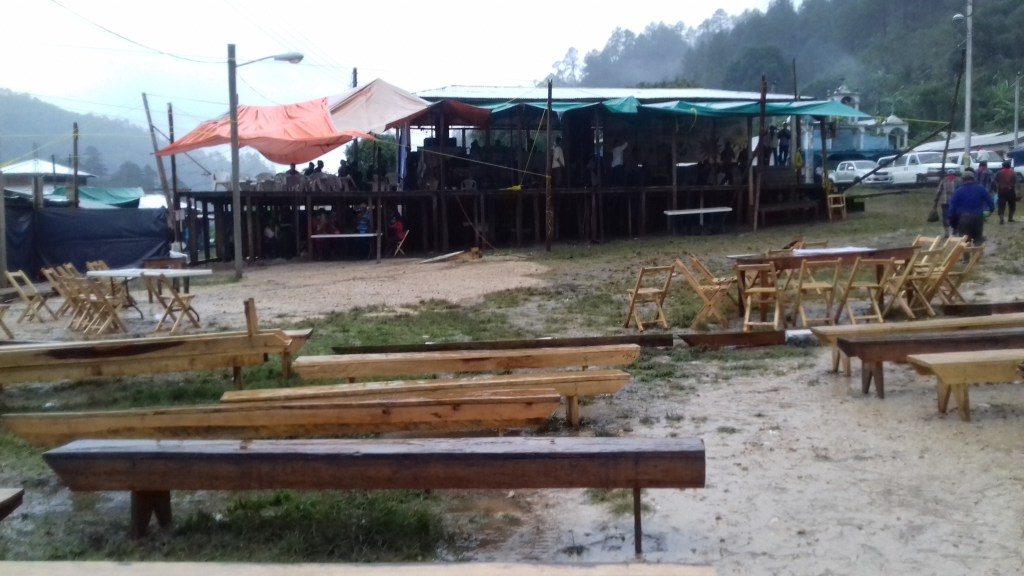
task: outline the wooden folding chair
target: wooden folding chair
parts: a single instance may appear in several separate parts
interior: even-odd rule
[[[702,302],[702,307],[696,315],[690,327],[695,330],[706,323],[716,323],[723,327],[729,324],[728,318],[721,312],[721,307],[727,297],[732,298],[729,293],[731,286],[736,283],[734,277],[731,283],[718,282],[713,276],[701,279],[690,270],[682,260],[677,259],[674,264],[675,270],[681,274],[686,282]]]
[[[0,304],[0,328],[6,335],[10,339],[14,340],[14,335],[4,321],[4,316],[9,308],[9,304]]]
[[[891,274],[883,282],[883,297],[888,299],[882,311],[883,317],[888,317],[897,305],[910,320],[916,318],[907,298],[906,287],[909,276],[914,272],[918,258],[922,252],[916,250],[909,258],[902,262],[895,261]]]
[[[20,323],[25,319],[43,322],[42,310],[46,310],[53,319],[57,319],[56,313],[46,304],[47,296],[37,290],[34,284],[23,271],[19,270],[14,272],[4,271],[9,282],[14,288],[25,305],[25,309],[15,323]]]
[[[71,296],[63,275],[58,273],[56,269],[48,267],[41,270],[43,275],[62,299],[62,303],[55,313],[58,319],[62,317],[69,312],[74,313],[77,305],[77,300]]]
[[[835,323],[839,323],[841,315],[845,310],[850,323],[856,325],[859,321],[884,323],[884,318],[880,303],[882,299],[885,284],[892,276],[895,265],[895,259],[877,259],[857,258],[847,281],[841,292],[836,306]],[[864,314],[856,314],[850,303],[858,293],[863,293],[864,297],[861,301],[869,305],[869,312]]]
[[[411,230],[406,229],[403,234],[401,238],[400,238],[393,254],[393,257],[396,257],[400,254],[405,255],[403,248],[405,242]]]
[[[845,195],[841,193],[827,194],[827,212],[829,221],[833,220],[833,215],[840,220],[846,219],[847,215],[847,204]]]
[[[654,320],[663,328],[667,329],[669,325],[663,309],[663,304],[668,292],[675,268],[674,266],[662,266],[658,267],[641,267],[635,288],[629,293],[630,301],[626,320],[624,326],[628,328],[634,322],[640,332],[645,330],[639,314],[638,306],[646,303],[653,304],[656,309],[657,314]]]
[[[945,304],[967,303],[960,291],[960,287],[971,274],[978,264],[984,253],[984,246],[971,246],[963,250],[962,258],[958,260],[957,265],[952,268],[938,286],[938,297]]]
[[[795,291],[794,322],[799,315],[800,326],[805,327],[820,324],[834,324],[833,313],[833,305],[842,261],[838,258],[830,260],[810,261],[804,259],[798,272]],[[819,297],[825,305],[825,316],[808,318],[805,302]]]
[[[199,315],[192,306],[193,294],[180,294],[167,279],[164,274],[158,276],[142,275],[148,290],[156,294],[156,298],[165,311],[153,332],[160,331],[166,321],[171,320],[170,333],[176,332],[180,326],[183,319],[187,318],[195,328],[200,328]]]
[[[716,276],[710,270],[698,257],[692,254],[688,254],[689,260],[702,284],[714,284],[726,288],[726,296],[735,303],[738,304],[736,298],[732,295],[731,288],[736,285],[737,279],[735,275],[723,276]]]
[[[773,263],[762,264],[737,264],[736,269],[745,305],[745,312],[742,331],[747,332],[752,328],[761,327],[769,327],[775,330],[781,330],[784,326],[784,319],[782,314],[784,297],[780,284],[780,279]],[[762,321],[752,321],[750,318],[755,306],[760,311],[769,305],[774,307],[773,318],[772,322]]]
[[[929,316],[935,316],[935,312],[930,302],[938,295],[942,286],[947,280],[949,274],[959,263],[966,248],[964,243],[954,242],[939,250],[937,255],[931,261],[931,265],[922,267],[908,279],[908,284],[913,290],[913,296],[911,307],[916,312],[920,311],[925,313]]]
[[[110,329],[120,332],[127,332],[127,328],[119,316],[113,300],[109,295],[105,293],[101,284],[86,278],[71,278],[66,280],[66,284],[74,290],[80,300],[76,316],[72,321],[72,328],[86,333],[101,334]]]

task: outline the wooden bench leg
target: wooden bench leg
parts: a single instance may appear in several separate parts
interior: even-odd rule
[[[969,398],[969,385],[965,384],[955,385],[953,393],[954,392],[958,410],[961,420],[967,422],[971,421]]]
[[[282,379],[286,381],[290,380],[291,376],[291,370],[292,360],[290,352],[286,350],[282,354],[281,358],[282,374]]]
[[[938,411],[943,414],[947,413],[948,404],[951,392],[951,387],[945,384],[940,380],[937,385],[938,403]]]
[[[580,426],[579,404],[577,396],[566,396],[566,411],[567,419],[572,427],[577,428]]]
[[[634,525],[634,534],[635,554],[638,556],[642,554],[642,528],[641,513],[642,509],[641,496],[641,488],[638,486],[634,486],[633,491]]]
[[[131,496],[131,536],[136,539],[146,535],[151,516],[156,516],[159,527],[166,528],[170,526],[172,518],[171,514],[170,491],[132,491]]]
[[[876,388],[876,394],[880,399],[884,399],[884,375],[882,362],[870,362],[862,361],[862,370],[861,374],[862,380],[862,394],[869,394],[871,383],[873,380]]]
[[[240,390],[243,388],[242,370],[241,366],[235,366],[232,368],[233,374],[233,381],[235,389]]]

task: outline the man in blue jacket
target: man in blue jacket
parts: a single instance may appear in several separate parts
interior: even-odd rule
[[[984,221],[982,213],[995,211],[995,206],[988,189],[976,182],[974,172],[968,169],[964,171],[963,182],[955,191],[950,201],[949,210],[949,219],[952,226],[962,235],[966,235],[975,246],[984,243],[983,228]]]

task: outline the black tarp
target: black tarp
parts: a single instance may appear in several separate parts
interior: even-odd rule
[[[141,267],[143,260],[150,258],[161,258],[169,256],[169,241],[165,209],[129,209],[89,210],[70,208],[47,207],[37,211],[15,207],[8,203],[7,210],[8,270],[24,270],[34,277],[40,268],[70,262],[83,271],[88,260],[103,260],[112,268]]]

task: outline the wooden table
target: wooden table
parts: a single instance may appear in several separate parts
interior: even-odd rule
[[[379,233],[340,233],[336,234],[314,234],[309,237],[311,241],[316,240],[345,239],[368,238],[376,238],[376,259],[377,263],[381,263],[381,239],[382,235]],[[312,249],[309,255],[313,256]]]
[[[125,268],[119,269],[95,270],[86,272],[86,276],[90,278],[108,278],[112,283],[116,280],[121,280],[126,297],[126,304],[135,309],[140,314],[140,319],[144,318],[144,314],[138,306],[136,301],[131,294],[128,283],[132,280],[145,276],[154,277],[164,276],[175,281],[179,279],[184,279],[184,292],[189,293],[189,278],[197,276],[207,276],[213,273],[212,269],[187,268],[182,269]]]

